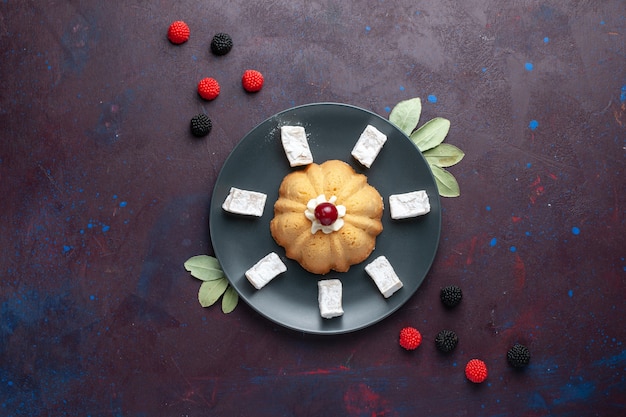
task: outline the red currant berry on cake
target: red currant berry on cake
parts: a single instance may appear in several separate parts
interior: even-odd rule
[[[467,364],[465,370],[465,374],[468,380],[474,383],[481,383],[485,381],[488,375],[486,364],[482,360],[476,359],[471,359]]]
[[[188,26],[185,22],[181,21],[175,21],[169,26],[167,36],[171,43],[176,44],[180,44],[185,43],[189,39],[190,35],[190,30]]]
[[[314,213],[317,220],[324,226],[328,226],[332,224],[337,220],[338,216],[338,211],[335,205],[329,202],[319,203],[315,208]]]
[[[248,92],[256,92],[260,91],[263,86],[264,82],[263,75],[259,71],[253,70],[246,70],[242,77],[242,84],[244,89]]]
[[[206,100],[211,100],[216,99],[220,92],[220,85],[215,79],[211,78],[203,78],[198,84],[198,92],[201,97]]]
[[[421,344],[422,338],[420,332],[416,329],[412,327],[404,327],[400,332],[399,342],[400,346],[407,350],[415,350]]]

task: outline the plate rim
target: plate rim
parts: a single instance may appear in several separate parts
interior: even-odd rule
[[[424,272],[424,277],[420,283],[404,301],[389,309],[373,320],[366,320],[360,325],[347,328],[324,330],[306,329],[277,320],[263,311],[240,292],[226,271],[223,272],[229,283],[246,303],[250,307],[264,318],[277,325],[289,330],[314,335],[337,335],[355,332],[379,323],[401,308],[412,298],[423,283],[431,269],[437,254],[441,238],[442,218],[441,198],[438,192],[434,175],[421,151],[415,145],[415,148],[425,164],[428,168],[428,174],[435,187],[438,213],[436,226],[437,230],[434,242],[434,250],[431,257],[427,260],[428,266]],[[237,149],[247,141],[249,136],[263,125],[274,119],[280,120],[280,116],[290,112],[296,111],[311,107],[339,107],[357,111],[382,120],[391,126],[408,141],[412,143],[410,139],[402,130],[389,120],[374,112],[351,104],[328,101],[303,104],[291,107],[278,112],[266,118],[249,130],[234,146],[224,161],[216,178],[212,192],[209,208],[209,235],[215,256],[219,263],[220,256],[214,236],[211,230],[211,222],[214,204],[219,204],[221,208],[221,202],[216,202],[215,195],[225,168],[236,153]]]

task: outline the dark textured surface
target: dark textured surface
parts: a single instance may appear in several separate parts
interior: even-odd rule
[[[626,413],[625,247],[626,9],[624,1],[363,1],[179,2],[21,1],[5,0],[0,3],[0,193],[0,414],[7,416],[418,416],[617,416]],[[207,225],[211,190],[225,158],[246,132],[269,116],[295,105],[323,101],[350,103],[386,117],[397,101],[418,96],[424,98],[423,121],[439,115],[453,122],[447,141],[466,151],[466,158],[451,170],[462,186],[460,198],[444,199],[442,237],[435,263],[421,288],[397,313],[368,329],[347,335],[323,337],[299,334],[273,325],[242,302],[230,316],[216,306],[203,310],[196,300],[199,283],[181,267],[194,254],[212,253]],[[508,366],[505,353],[517,341],[529,347],[533,359],[521,373]],[[477,387],[464,379],[463,366],[475,356],[489,365],[489,379]],[[418,328],[425,339],[418,350],[408,353],[398,346],[398,331],[409,324]],[[205,75],[219,79],[223,92],[214,102],[202,102],[194,88]],[[180,18],[192,28],[190,42],[176,47],[166,40],[167,25]],[[247,68],[260,69],[267,81],[261,93],[246,94],[239,79]],[[189,118],[204,111],[213,119],[213,131],[203,140],[190,136]],[[447,356],[436,351],[434,337],[445,327],[459,334],[459,346]],[[442,308],[439,289],[452,283],[463,288],[463,302],[452,311]],[[232,34],[235,46],[227,56],[211,55],[209,42],[217,31]]]

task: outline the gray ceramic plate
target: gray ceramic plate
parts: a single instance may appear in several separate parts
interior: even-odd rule
[[[437,250],[441,225],[441,205],[435,182],[424,158],[407,136],[385,119],[371,112],[350,105],[331,103],[320,103],[296,107],[274,115],[256,127],[243,138],[226,160],[214,187],[210,212],[210,234],[215,253],[227,277],[242,299],[263,316],[287,328],[314,334],[340,334],[364,328],[385,318],[402,306],[419,288],[431,266]],[[375,251],[363,263],[352,266],[347,273],[330,273],[324,276],[308,273],[296,262],[286,258],[284,249],[276,244],[270,234],[269,223],[273,216],[273,205],[278,197],[278,188],[285,175],[298,168],[290,168],[280,141],[280,128],[283,124],[305,126],[314,160],[318,164],[330,159],[343,160],[368,177],[368,182],[378,189],[385,202],[383,221],[384,230],[377,238]],[[388,209],[388,195],[424,189],[430,197],[431,212],[421,217],[399,221],[391,220]],[[222,210],[221,206],[232,186],[268,194],[263,217],[249,218],[230,214]],[[380,255],[386,255],[405,286],[388,299],[384,298],[364,270],[365,265]],[[388,140],[370,169],[364,168],[351,156],[351,150],[362,132],[369,123],[388,136]],[[339,278],[343,285],[343,316],[324,320],[319,314],[317,281],[324,278]],[[243,275],[249,268],[270,252],[276,252],[287,265],[287,272],[280,275],[260,290],[256,290]]]

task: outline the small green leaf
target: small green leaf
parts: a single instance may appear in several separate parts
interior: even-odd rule
[[[449,167],[454,165],[461,161],[465,155],[464,152],[457,147],[450,144],[442,143],[437,146],[422,153],[430,165],[435,165],[439,167]]]
[[[437,117],[427,122],[423,125],[420,128],[410,135],[411,140],[414,142],[421,152],[434,148],[442,142],[448,133],[450,126],[450,121],[444,118]]]
[[[203,281],[210,281],[225,277],[217,259],[207,255],[199,255],[191,258],[184,263],[185,269],[191,273],[191,275]]]
[[[228,286],[227,290],[226,290],[222,299],[222,309],[223,313],[227,314],[233,311],[237,305],[239,298],[237,291],[231,286]]]
[[[226,290],[229,284],[228,280],[225,278],[215,280],[203,282],[200,287],[198,294],[198,299],[202,307],[208,307],[214,304]]]
[[[460,194],[460,189],[458,183],[452,174],[444,169],[434,165],[430,165],[431,170],[435,178],[438,189],[440,195],[444,197],[458,197]]]
[[[413,132],[419,121],[422,107],[420,97],[399,102],[392,110],[389,116],[389,121],[394,124],[408,136]]]

